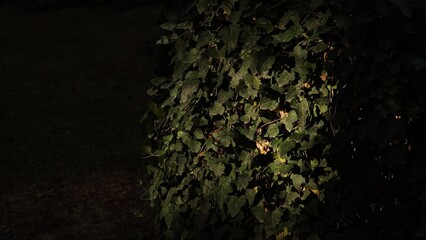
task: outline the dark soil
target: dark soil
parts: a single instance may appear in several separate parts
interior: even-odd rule
[[[119,9],[107,5],[95,7],[58,8],[40,11],[32,11],[9,7],[0,7],[0,221],[0,239],[152,239],[157,235],[148,201],[143,199],[143,188],[139,185],[144,179],[144,162],[140,157],[139,151],[141,140],[140,120],[146,101],[146,88],[156,66],[155,58],[145,55],[145,49],[160,36],[157,23],[163,8],[159,6],[143,6]]]

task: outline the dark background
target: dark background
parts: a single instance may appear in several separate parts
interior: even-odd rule
[[[147,201],[140,198],[143,189],[138,185],[144,181],[144,162],[140,157],[141,131],[140,120],[146,104],[146,89],[157,65],[153,44],[160,35],[158,23],[165,9],[165,1],[151,1],[127,0],[123,1],[93,0],[89,1],[57,0],[0,0],[0,239],[152,239],[156,235]]]

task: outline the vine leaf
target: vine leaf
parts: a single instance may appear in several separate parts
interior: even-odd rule
[[[284,124],[287,131],[290,132],[293,130],[294,126],[294,124],[298,119],[297,113],[293,110],[291,111],[285,115],[283,117],[281,121]]]
[[[267,137],[273,138],[277,136],[279,133],[279,128],[277,124],[274,123],[269,125],[267,131],[265,135]]]
[[[217,186],[217,190],[216,195],[219,207],[221,207],[222,208],[225,202],[228,198],[229,194],[231,194],[233,191],[231,184],[228,181],[224,180],[223,181],[221,185]],[[225,179],[227,178],[223,176],[219,179]]]
[[[296,189],[300,189],[301,185],[305,183],[305,179],[302,175],[298,174],[291,174],[290,178],[292,181],[293,185]]]
[[[253,207],[252,206],[251,210],[253,214],[254,217],[261,223],[265,222],[264,221],[265,216],[265,212],[264,207],[258,205]]]
[[[184,103],[188,101],[198,89],[198,86],[199,82],[195,80],[191,80],[189,81],[185,81],[182,87],[181,98],[181,102]]]
[[[220,115],[224,113],[225,109],[224,106],[223,106],[217,101],[216,101],[210,111],[210,115],[212,116],[216,115]]]
[[[263,110],[271,110],[271,111],[277,108],[279,104],[278,103],[277,101],[270,99],[266,97],[265,97],[261,99],[259,103],[259,108]]]
[[[298,25],[293,25],[293,26],[283,32],[273,36],[274,40],[278,43],[282,42],[284,43],[289,42],[294,39],[294,38],[299,36],[304,33],[304,31],[302,27]]]
[[[229,213],[231,217],[235,217],[236,216],[241,212],[241,208],[245,205],[246,201],[244,197],[241,197],[231,196],[229,200],[228,199],[227,208]]]
[[[287,139],[279,145],[278,149],[278,153],[280,157],[285,159],[286,154],[292,150],[296,145],[296,144],[293,140],[289,139]]]
[[[295,79],[295,73],[293,72],[289,72],[286,70],[284,70],[280,75],[277,80],[279,88],[280,87],[282,87],[288,84]]]

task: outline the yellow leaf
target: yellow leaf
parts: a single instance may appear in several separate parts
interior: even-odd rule
[[[284,111],[279,111],[280,117],[280,119],[282,119],[288,116],[289,115],[288,112]]]
[[[260,154],[264,155],[268,153],[269,151],[270,142],[266,140],[260,140],[256,142],[256,145],[259,150]]]
[[[277,235],[276,236],[276,240],[283,240],[288,236],[290,235],[288,231],[287,227],[284,227],[284,228],[283,232],[282,232]]]
[[[286,163],[286,160],[285,159],[280,157],[279,154],[275,154],[276,156],[276,160],[277,158],[279,162],[282,163]]]
[[[320,77],[322,81],[326,81],[328,75],[327,71],[323,70]]]
[[[303,86],[306,88],[310,88],[311,85],[309,84],[311,83],[305,82]]]
[[[311,189],[311,192],[318,196],[320,195],[320,191],[316,189]]]

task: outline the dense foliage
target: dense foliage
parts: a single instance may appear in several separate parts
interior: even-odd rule
[[[355,239],[398,239],[414,232],[421,238],[422,213],[413,210],[425,209],[425,199],[418,190],[400,184],[422,184],[423,176],[408,180],[410,173],[423,167],[410,152],[417,143],[409,130],[411,125],[424,114],[424,83],[421,78],[426,66],[424,44],[426,39],[414,31],[425,23],[424,3],[388,1],[303,1],[281,0],[258,1],[246,0],[197,0],[183,14],[160,26],[170,32],[158,43],[173,46],[171,53],[171,73],[152,80],[153,86],[149,91],[156,103],[150,104],[151,113],[155,115],[151,129],[149,151],[156,161],[149,169],[153,179],[149,192],[153,206],[158,208],[158,219],[164,228],[166,238],[265,239],[273,237],[280,239],[338,239],[351,236]],[[402,220],[417,221],[411,225],[398,225]],[[393,192],[395,189],[403,191],[403,195]],[[393,207],[396,211],[382,210]]]

